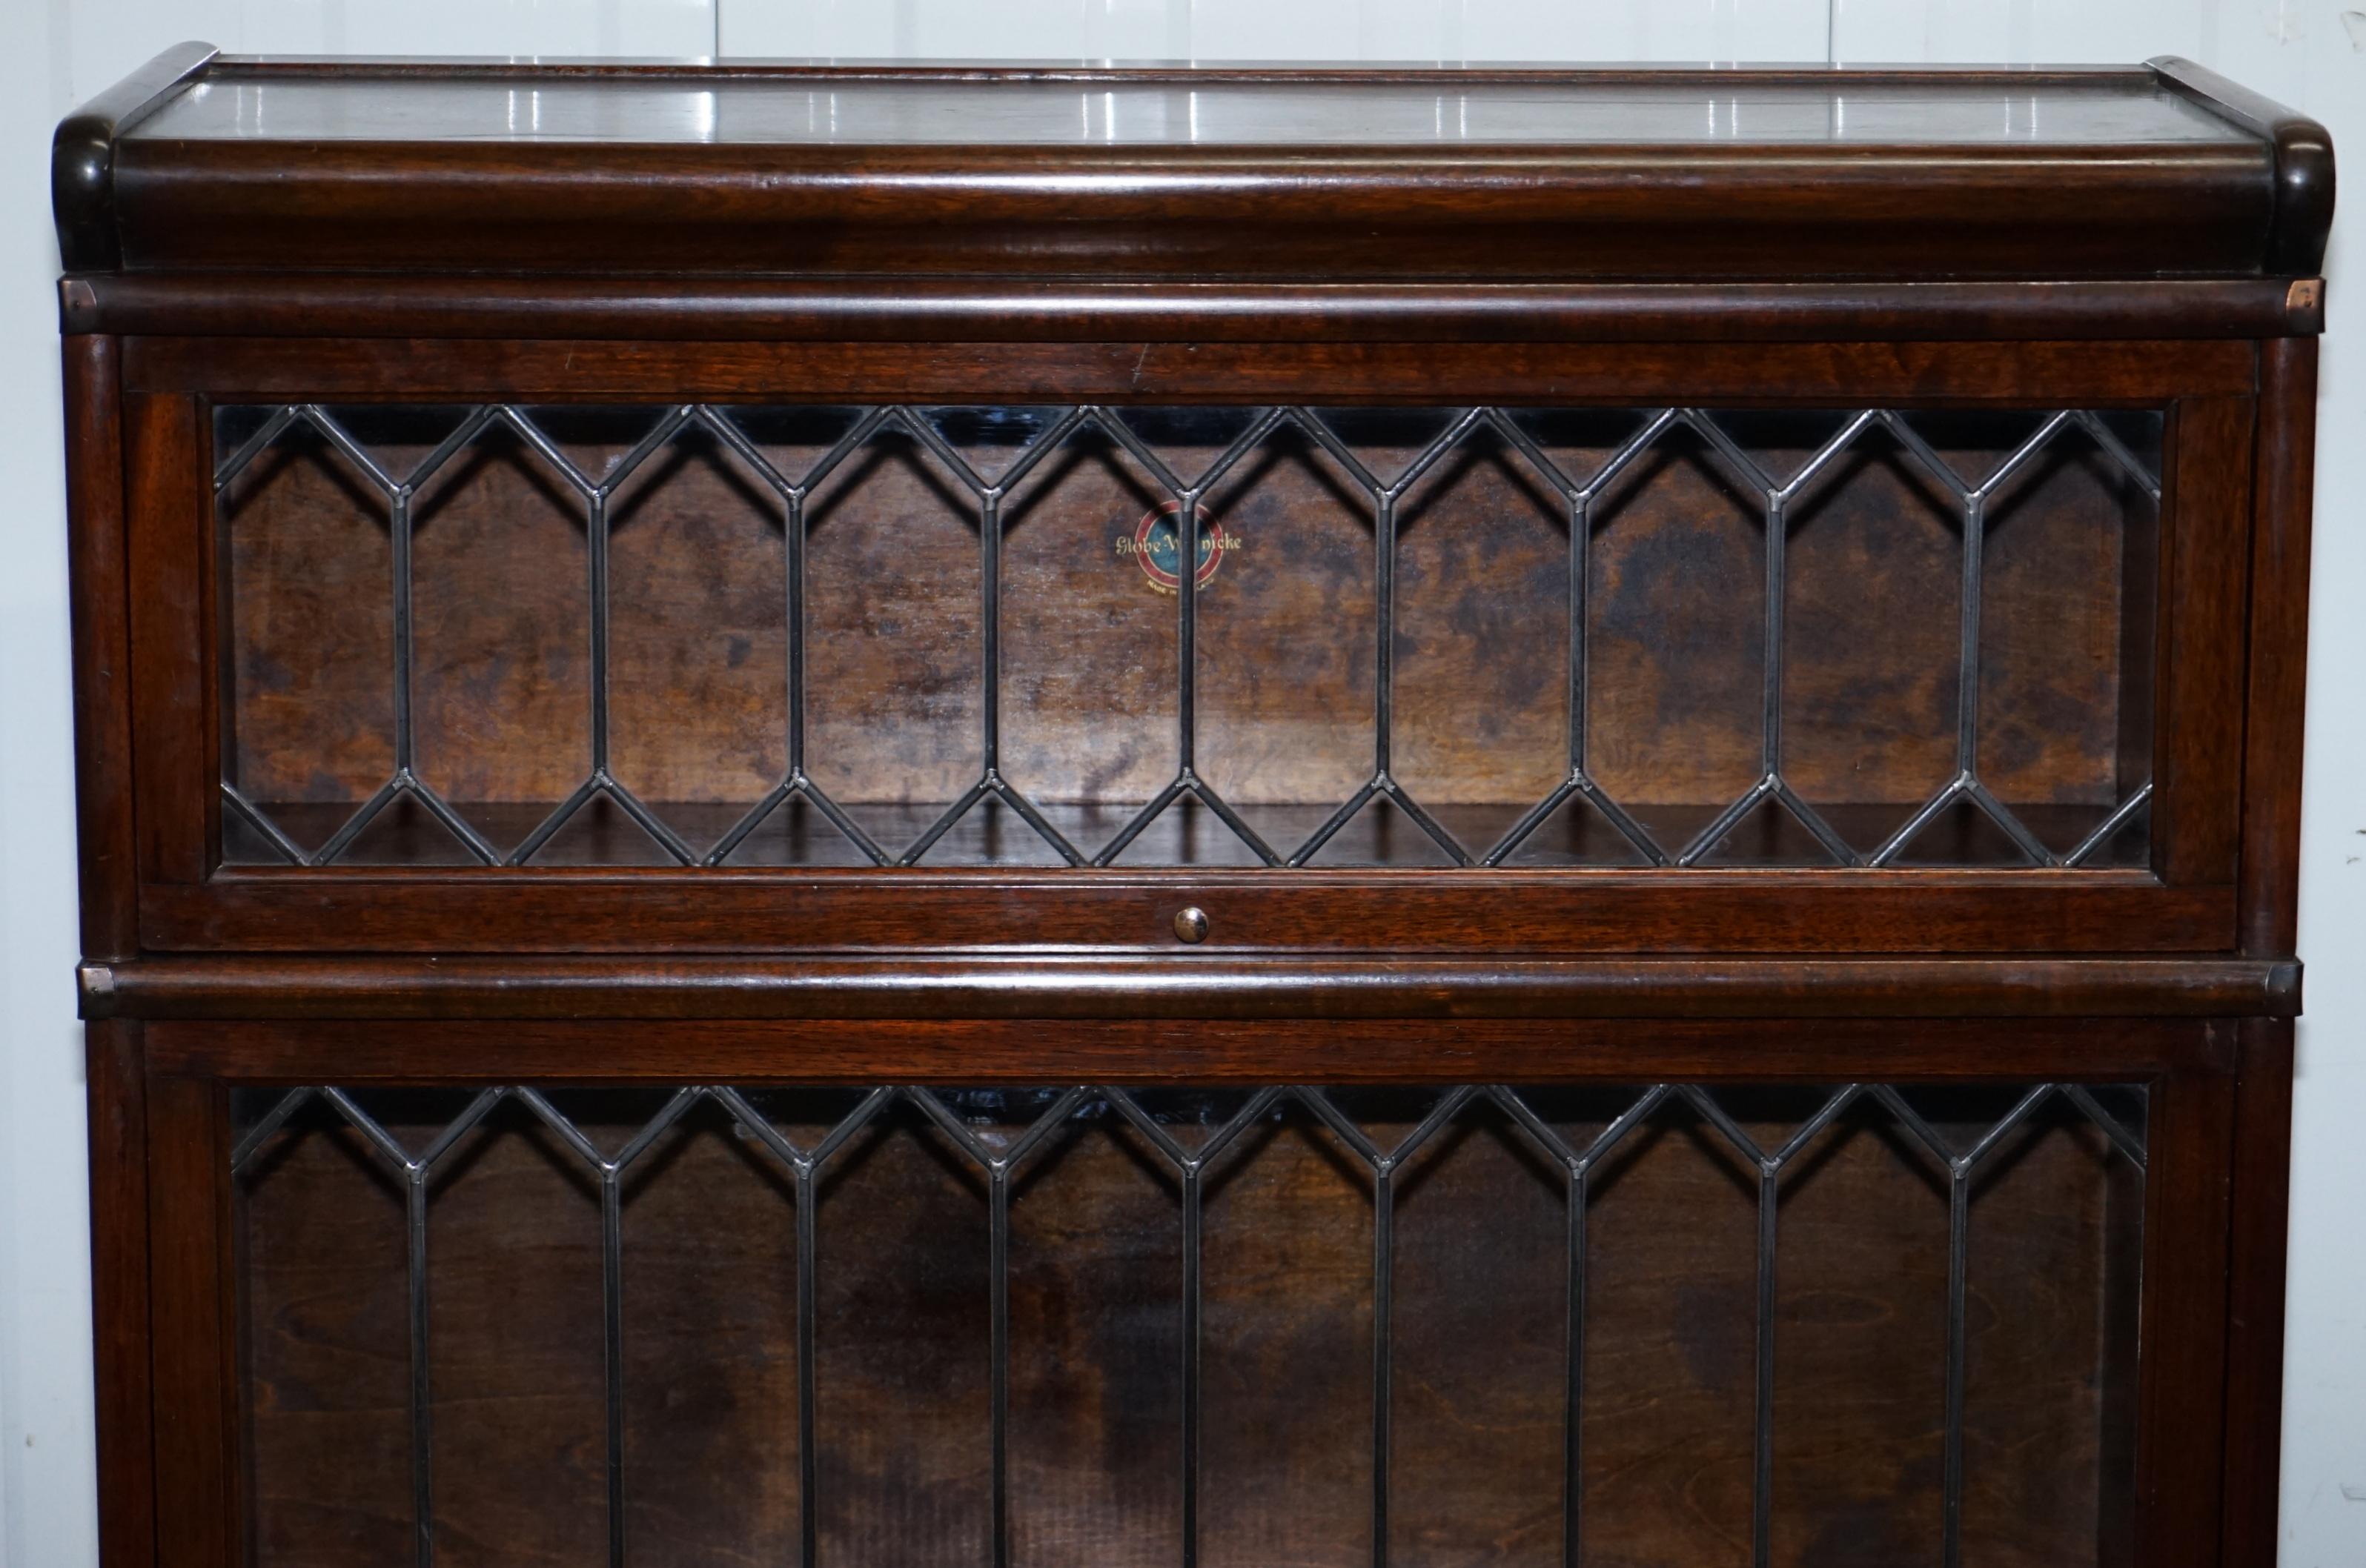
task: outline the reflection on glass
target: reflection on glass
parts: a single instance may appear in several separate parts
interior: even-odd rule
[[[1910,1561],[2123,1562],[2129,1546],[2147,1098],[2140,1086],[1663,1086],[838,1090],[267,1090],[235,1097],[233,1182],[249,1559],[265,1567],[411,1563],[422,1529],[441,1562],[554,1560],[750,1561],[1369,1563],[1378,1529],[1391,1559],[1444,1563],[1746,1561],[1876,1568]]]
[[[927,867],[2129,867],[2147,861],[2162,421],[2158,414],[2052,411],[949,407],[313,409],[219,411],[224,859],[236,864]]]

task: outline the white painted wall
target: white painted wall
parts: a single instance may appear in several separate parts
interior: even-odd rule
[[[14,44],[0,66],[0,464],[10,505],[0,510],[0,1568],[86,1568],[95,1562],[81,1063],[70,980],[75,949],[60,432],[47,184],[48,133],[57,117],[172,41],[199,36],[233,50],[287,52],[931,55],[1245,58],[2088,62],[2186,53],[2326,120],[2354,169],[2366,166],[2366,0],[6,0]],[[2285,1568],[2353,1568],[2366,1561],[2366,1238],[2352,1205],[2366,1198],[2366,196],[2351,197],[2334,238],[2322,423],[2301,942],[2311,965],[2298,1095],[2283,1519]]]
[[[808,0],[770,4],[722,0],[720,49],[737,55],[1052,57],[1422,60],[1539,59],[1823,61],[1828,53],[1828,0]]]

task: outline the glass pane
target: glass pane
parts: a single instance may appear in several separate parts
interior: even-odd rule
[[[1369,490],[1302,427],[1285,423],[1217,480],[1205,502],[1209,521],[1242,542],[1238,559],[1211,573],[1197,598],[1197,765],[1211,789],[1281,858],[1300,854],[1374,774],[1376,640],[1374,499]],[[1346,842],[1327,845],[1326,864],[1366,858],[1360,831]]]
[[[806,569],[805,763],[816,782],[891,857],[910,851],[980,775],[983,711],[979,514],[976,498],[907,428],[884,427],[825,476],[802,507]]]
[[[221,621],[225,628],[221,700],[223,781],[263,819],[225,809],[225,857],[265,863],[319,853],[395,772],[392,503],[366,459],[358,459],[310,420],[288,420],[277,429],[242,432],[267,441],[224,483],[218,505]],[[226,418],[219,438],[229,444],[242,431]]]
[[[430,1184],[425,1228],[433,1521],[438,1563],[490,1564],[524,1559],[594,1560],[605,1552],[609,1533],[604,1343],[601,1316],[603,1219],[598,1178],[556,1132],[520,1103],[501,1105],[454,1146]],[[422,1127],[405,1141],[413,1149],[426,1146],[434,1129]]]
[[[233,863],[726,866],[2126,867],[2147,861],[2162,420],[2156,411],[927,407],[312,409],[219,410],[223,857]]]
[[[1146,1134],[1105,1105],[1092,1104],[1063,1124],[1013,1175],[1010,1215],[1009,1529],[1012,1561],[1054,1568],[1101,1568],[1107,1564],[1170,1564],[1181,1561],[1183,1450],[1179,1367],[1183,1354],[1181,1180]]]
[[[1496,1103],[1479,1098],[1469,1103],[1405,1158],[1395,1201],[1391,1559],[1409,1562],[1557,1568],[1561,1562],[1568,1357],[1568,1207],[1565,1174]]]
[[[1373,1191],[1363,1163],[1307,1105],[1294,1102],[1275,1107],[1234,1140],[1206,1181],[1202,1271],[1201,1560],[1226,1568],[1249,1568],[1277,1561],[1334,1568],[1358,1568],[1371,1562]]]
[[[1893,1564],[1951,1560],[2116,1564],[2130,1548],[2147,1102],[2142,1087],[2028,1084],[1968,1088],[1724,1085],[1661,1087],[1055,1090],[265,1091],[233,1104],[239,1349],[250,1559],[262,1566],[411,1562],[422,1502],[439,1562],[603,1561],[615,1523],[631,1558],[696,1563],[826,1560],[981,1562],[1368,1562],[1383,1517],[1391,1557],[1425,1562]]]
[[[1983,778],[2052,852],[2070,855],[2151,777],[2151,673],[2158,546],[2158,416],[2121,426],[2136,442],[2132,448],[2101,421],[2067,427],[2000,482],[1987,509],[1979,768]],[[2117,835],[2101,846],[2100,858],[2115,863],[2144,862],[2145,838],[2139,833]]]
[[[1109,844],[1177,776],[1177,614],[1171,558],[1179,505],[1155,476],[1100,428],[1088,426],[1072,432],[1039,459],[1001,510],[1003,610],[1000,631],[1003,772],[1081,853],[1093,856]]]
[[[817,1193],[816,1497],[819,1555],[825,1560],[968,1566],[989,1558],[992,1518],[988,1197],[983,1175],[945,1131],[910,1103],[899,1103],[873,1118],[820,1178]]]
[[[744,461],[707,425],[686,426],[624,477],[608,500],[611,767],[615,779],[702,856],[724,839],[787,773],[787,659],[785,503],[761,472]]]
[[[2064,1104],[2049,1104],[1987,1161],[1971,1193],[1970,1288],[1978,1319],[1966,1345],[1965,1560],[2035,1560],[2065,1540],[2092,1540],[2103,1562],[2129,1562],[2134,1526],[2135,1365],[2113,1348],[2134,1341],[2137,1322],[2143,1175],[2094,1121]]]
[[[1940,1561],[1927,1547],[1943,1537],[1947,1346],[1948,1174],[1944,1162],[1876,1103],[1860,1097],[1802,1148],[1786,1167],[1778,1197],[1780,1252],[1775,1282],[1774,1395],[1779,1415],[1772,1460],[1774,1561],[1875,1568]]]
[[[1569,501],[1494,427],[1477,423],[1414,482],[1397,506],[1391,769],[1417,803],[1450,833],[1469,858],[1483,857],[1561,783],[1570,771]]]
[[[517,428],[494,422],[425,481],[411,505],[412,619],[416,642],[411,677],[418,777],[503,856],[521,854],[592,769],[593,729],[589,502],[579,487]]]
[[[795,1562],[802,1540],[798,1503],[800,1369],[794,1353],[799,1279],[794,1169],[708,1100],[677,1120],[627,1171],[622,1188],[623,1457],[629,1477],[625,1517],[626,1561],[705,1564]]]
[[[1786,548],[1783,759],[1786,778],[1858,855],[1876,856],[1958,772],[1964,511],[1956,487],[1931,470],[1896,431],[1869,427],[1810,475],[1786,508]],[[1720,421],[1757,459],[1781,474],[1793,473],[1837,433],[1831,421],[1759,414],[1720,416]]]
[[[1611,478],[1588,512],[1586,768],[1671,857],[1737,848],[1718,827],[1719,815],[1763,774],[1764,533],[1761,497],[1696,430],[1674,426]],[[1797,846],[1754,820],[1747,834],[1748,851],[1766,837],[1778,858]]]
[[[1583,1540],[1593,1562],[1697,1562],[1741,1568],[1752,1561],[1757,1181],[1742,1155],[1690,1103],[1672,1099],[1610,1147],[1588,1182],[1585,1218],[1586,1337],[1579,1405]]]
[[[404,1182],[383,1157],[326,1104],[315,1100],[298,1112],[244,1167],[236,1237],[242,1313],[239,1325],[249,1417],[244,1462],[252,1476],[249,1529],[256,1562],[321,1563],[339,1568],[412,1568],[414,1507]]]

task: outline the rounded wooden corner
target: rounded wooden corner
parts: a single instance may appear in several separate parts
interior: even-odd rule
[[[60,121],[52,140],[51,170],[52,209],[62,260],[68,273],[116,271],[121,264],[121,249],[116,212],[115,169],[119,137],[206,71],[219,52],[213,45],[191,40],[172,47]]]
[[[2336,171],[2332,135],[2322,123],[2239,85],[2228,78],[2182,57],[2163,55],[2147,62],[2162,82],[2213,114],[2263,139],[2271,150],[2274,200],[2262,255],[2262,271],[2270,275],[2310,277],[2321,272],[2334,211]]]

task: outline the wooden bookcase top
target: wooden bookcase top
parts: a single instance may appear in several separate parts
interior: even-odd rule
[[[697,65],[235,60],[195,44],[169,53],[60,127],[55,201],[70,273],[317,271],[1322,280],[2028,279],[2308,276],[2321,255],[2330,207],[2331,150],[2322,129],[2184,62],[2075,71],[1324,69],[818,64]]]

